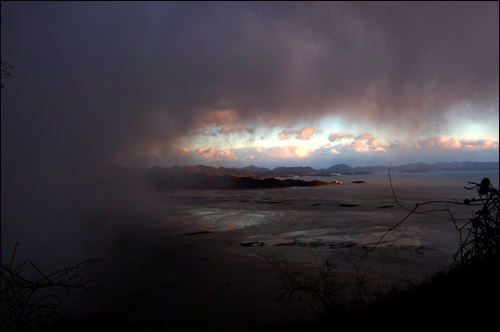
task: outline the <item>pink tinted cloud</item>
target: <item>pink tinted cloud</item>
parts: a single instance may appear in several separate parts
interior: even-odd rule
[[[206,149],[201,148],[197,150],[197,156],[202,159],[209,162],[234,161],[238,160],[238,158],[232,151],[228,150],[218,150],[213,147]]]
[[[370,151],[370,147],[368,144],[360,142],[361,141],[355,141],[350,144],[354,149],[357,152],[366,152]]]
[[[499,142],[488,139],[474,140],[468,140],[464,139],[461,141],[463,149],[472,150],[476,150],[492,148],[497,150],[499,146]]]
[[[189,154],[190,151],[191,150],[185,147],[179,149],[175,152],[177,152],[177,156],[180,158],[182,158]]]
[[[310,137],[315,131],[315,129],[311,127],[306,127],[299,130],[288,129],[284,130],[279,134],[280,140],[284,140],[289,139],[289,136],[296,136],[294,137],[300,140],[308,140]]]
[[[362,134],[356,137],[355,136],[355,140],[371,140],[375,138],[370,134],[368,133],[362,133]]]
[[[368,142],[371,146],[376,147],[381,147],[382,144],[381,143],[377,138],[374,138],[368,141]]]
[[[315,131],[314,128],[310,127],[305,127],[307,128],[302,128],[299,133],[297,138],[301,140],[308,140],[310,137],[314,132]]]
[[[386,152],[385,146],[381,143],[379,139],[368,133],[364,133],[357,136],[354,141],[347,145],[352,147],[356,152],[367,152],[371,151]],[[333,138],[337,138],[338,134],[333,136]],[[343,135],[344,138],[347,135]],[[350,135],[353,137],[355,136]]]
[[[272,158],[287,159],[305,158],[309,156],[314,150],[314,149],[308,147],[298,146],[287,146],[285,147],[281,147],[261,148],[257,149],[258,152]]]
[[[338,141],[344,138],[347,139],[355,138],[354,137],[354,135],[343,133],[345,132],[341,132],[335,133],[336,132],[331,132],[328,138],[329,141],[333,142]]]
[[[376,138],[373,138],[367,142],[368,145],[376,151],[386,152],[386,150],[383,146],[381,142]]]
[[[450,138],[443,136],[434,137],[421,140],[416,143],[416,148],[439,149],[458,149],[475,150],[479,150],[491,148],[498,148],[499,144],[498,141],[494,141],[489,139],[459,139],[454,137]]]
[[[279,136],[280,140],[287,140],[289,135],[293,135],[297,133],[295,130],[282,130],[284,131],[280,132]]]

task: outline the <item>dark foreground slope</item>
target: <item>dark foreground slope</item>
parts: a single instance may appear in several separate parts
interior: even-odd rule
[[[475,262],[468,266],[463,266],[447,272],[438,273],[428,280],[418,285],[413,285],[403,291],[394,291],[390,294],[365,306],[352,308],[332,314],[323,321],[298,322],[287,324],[253,326],[250,330],[263,331],[283,330],[288,331],[304,330],[309,331],[395,331],[499,331],[499,272],[498,255]],[[150,328],[114,320],[104,316],[97,314],[87,317],[71,321],[62,321],[48,329],[50,330],[149,330]]]
[[[499,320],[499,257],[495,255],[475,262],[469,265],[438,273],[429,279],[418,285],[410,285],[406,291],[397,290],[365,306],[351,308],[331,315],[322,322],[303,322],[291,324],[257,327],[258,330],[347,330],[359,331],[368,330],[417,330],[421,331],[430,330],[473,331],[498,331],[500,327]]]

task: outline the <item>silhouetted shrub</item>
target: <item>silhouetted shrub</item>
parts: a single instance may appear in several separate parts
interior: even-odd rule
[[[464,204],[468,205],[473,204],[481,206],[465,224],[459,227],[455,224],[460,234],[460,248],[454,256],[454,265],[470,264],[470,263],[484,258],[490,256],[498,256],[500,231],[499,220],[499,190],[493,187],[489,178],[484,178],[480,183],[468,182],[474,186],[465,188],[469,190],[476,190],[479,197],[474,197],[464,200]]]

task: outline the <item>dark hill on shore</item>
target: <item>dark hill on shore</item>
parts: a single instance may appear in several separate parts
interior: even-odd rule
[[[339,184],[339,182],[307,181],[295,179],[288,179],[282,180],[269,176],[255,176],[249,171],[226,168],[216,168],[205,166],[172,167],[166,168],[156,166],[149,168],[129,168],[113,165],[97,173],[92,174],[91,179],[87,185],[94,186],[100,190],[131,190],[143,189],[166,190],[189,189],[246,189],[283,188],[296,186],[305,187],[310,187]]]
[[[313,181],[304,181],[291,178],[298,176],[333,176],[338,174],[351,175],[370,174],[380,172],[387,172],[389,168],[385,166],[370,166],[354,168],[345,164],[338,164],[325,169],[314,169],[310,167],[279,167],[272,170],[258,167],[253,165],[246,168],[229,168],[221,167],[217,168],[203,165],[180,167],[176,166],[167,168],[156,166],[148,168],[130,168],[114,165],[90,175],[93,180],[86,184],[91,186],[96,185],[101,190],[105,188],[127,190],[145,185],[149,188],[166,190],[167,189],[244,189],[267,188],[282,188],[296,186],[319,186],[337,184],[333,182]],[[454,162],[452,163],[441,163],[429,164],[421,163],[400,165],[392,167],[392,171],[405,173],[443,171],[478,170],[499,170],[499,162]],[[279,180],[274,177],[289,178],[285,180]]]
[[[184,173],[176,174],[160,174],[150,171],[147,175],[148,182],[156,189],[164,190],[179,189],[245,189],[282,188],[296,186],[306,187],[330,185],[335,183],[316,181],[307,181],[291,179],[279,180],[271,177],[262,179],[251,177],[241,177],[230,175],[216,176],[218,175],[209,175],[204,173],[188,174]]]

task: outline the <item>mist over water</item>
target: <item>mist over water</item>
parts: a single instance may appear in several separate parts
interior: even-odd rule
[[[396,205],[386,173],[381,174],[322,177],[302,177],[303,180],[343,181],[346,185],[247,190],[200,190],[154,191],[136,186],[136,190],[95,190],[89,185],[87,189],[59,200],[47,199],[45,206],[33,209],[33,202],[14,202],[2,199],[2,215],[2,252],[4,259],[9,256],[15,242],[19,241],[20,257],[32,259],[47,268],[61,266],[66,262],[90,258],[96,260],[85,268],[86,277],[120,289],[100,294],[109,305],[106,309],[85,298],[76,299],[71,306],[74,313],[102,311],[115,319],[152,327],[169,328],[197,323],[203,326],[220,326],[207,300],[207,288],[216,294],[219,312],[230,313],[248,326],[288,321],[290,316],[285,303],[276,301],[277,273],[265,259],[273,257],[283,257],[307,267],[316,267],[327,257],[336,262],[339,273],[348,279],[352,272],[352,267],[346,258],[357,259],[373,246],[388,229],[408,214]],[[458,246],[459,236],[447,212],[437,212],[413,216],[386,237],[368,259],[370,272],[393,278],[400,275],[411,280],[419,280],[450,264]],[[458,200],[473,197],[477,194],[464,188],[468,181],[479,182],[487,176],[497,188],[499,179],[497,170],[424,173],[392,173],[392,183],[399,202],[410,209],[418,202],[433,200]],[[470,207],[450,205],[457,218],[469,218],[474,209]],[[201,298],[206,309],[200,310],[194,303]],[[351,184],[355,180],[366,181],[362,184]]]

